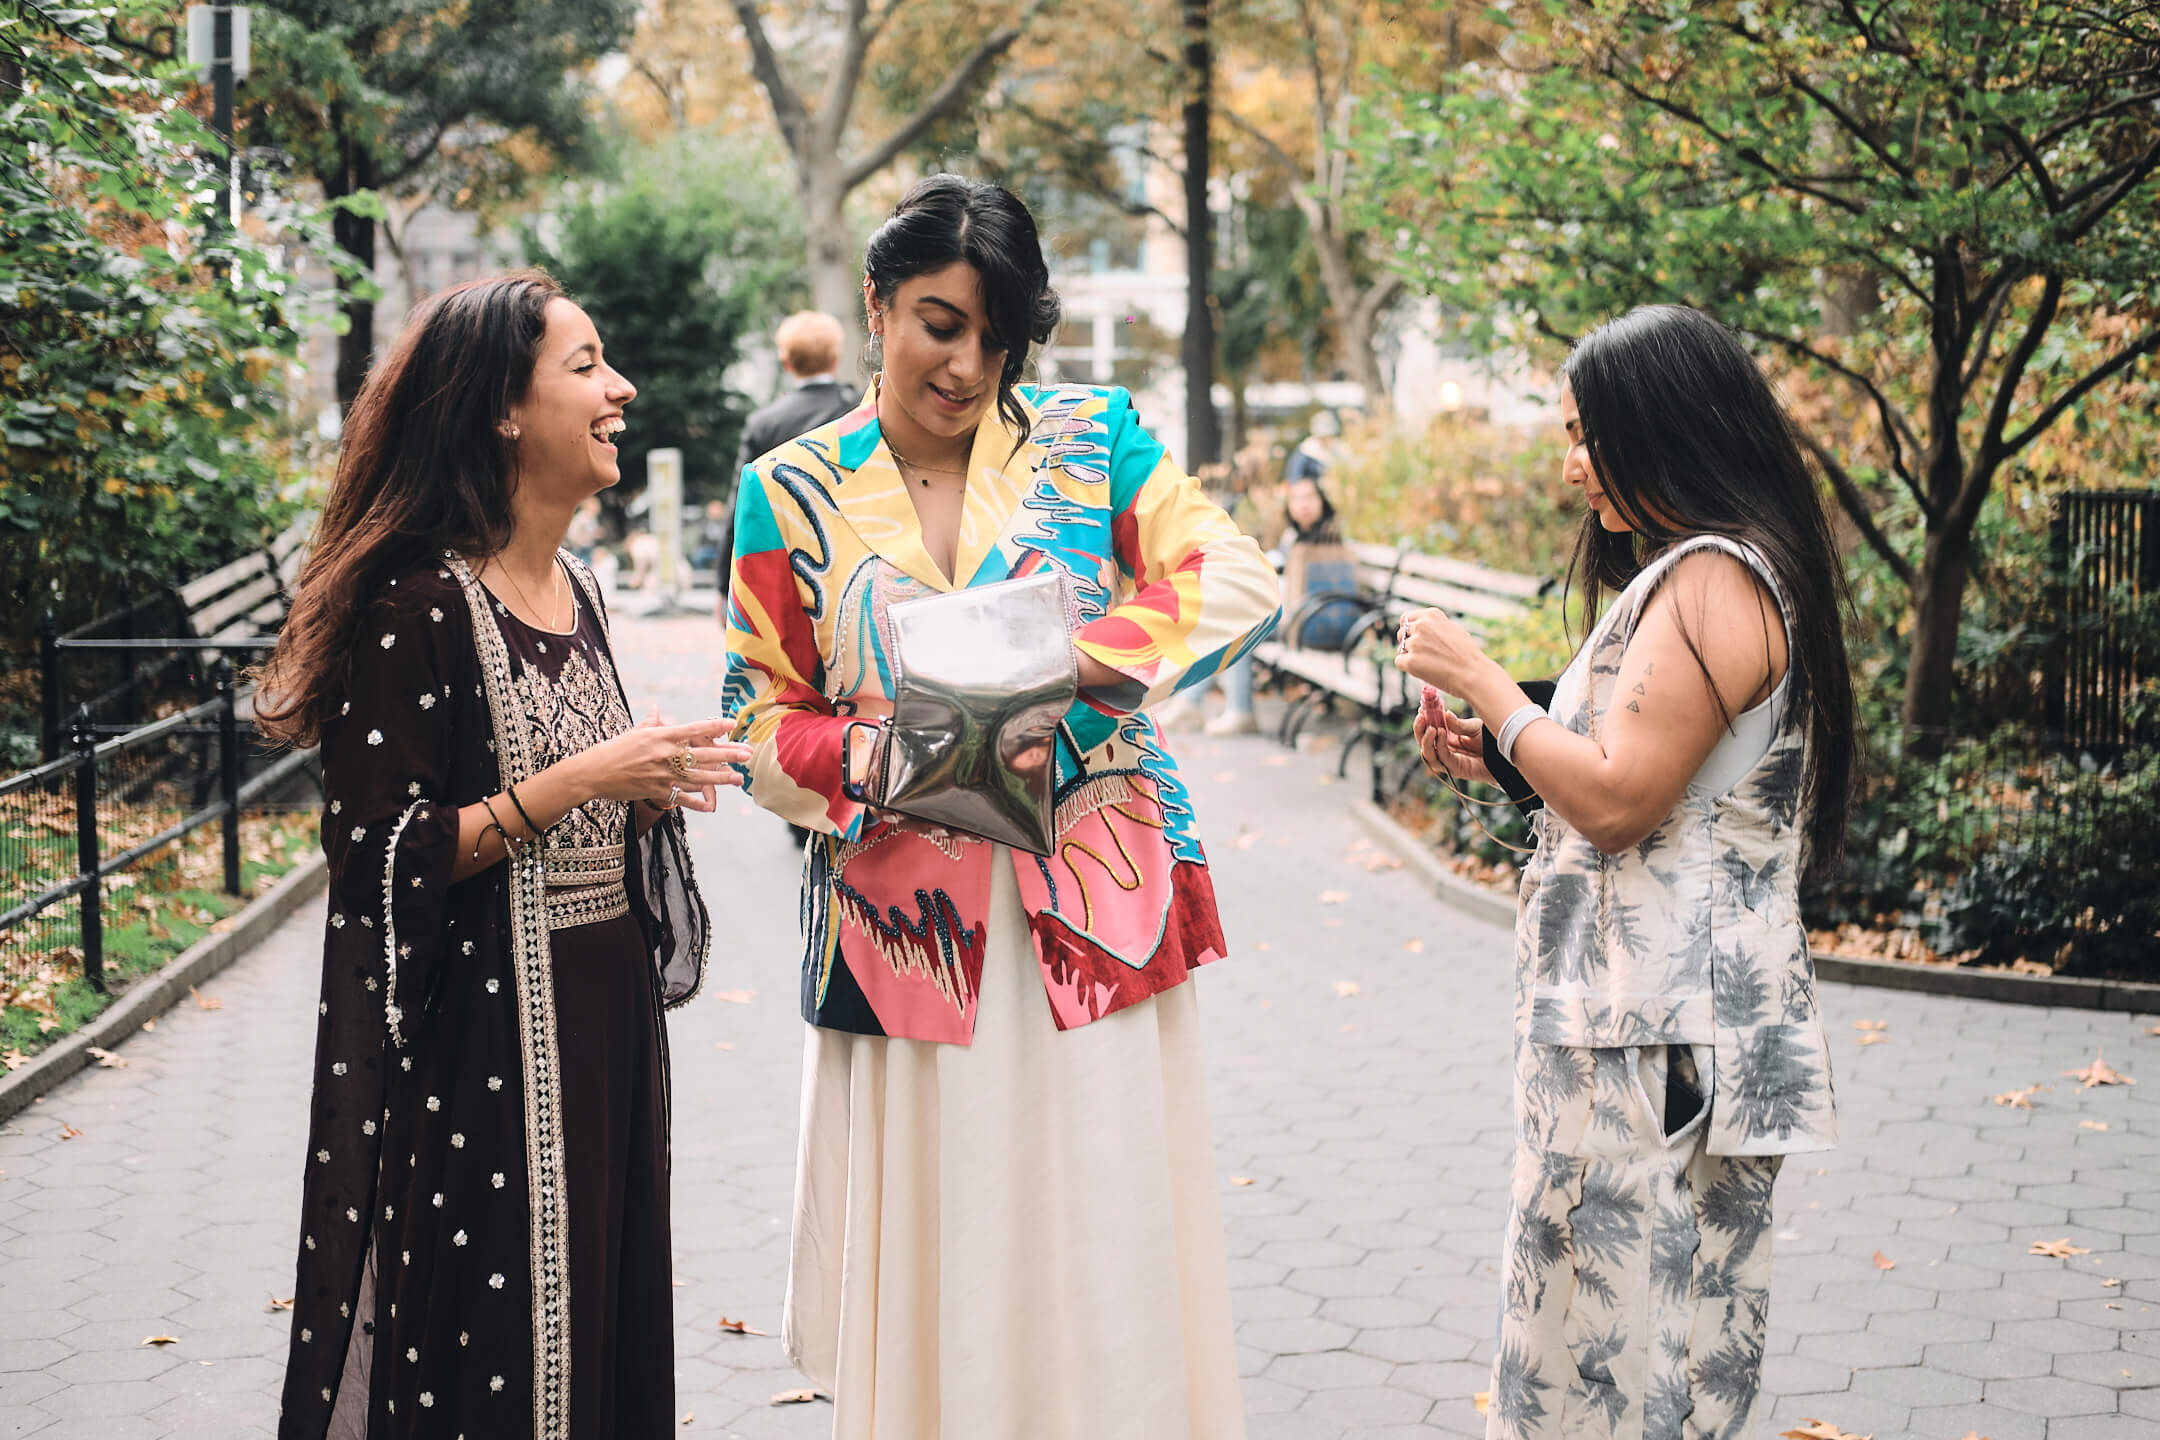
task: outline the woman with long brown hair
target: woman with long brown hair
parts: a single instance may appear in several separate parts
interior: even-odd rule
[[[745,748],[719,742],[730,722],[632,726],[591,572],[559,547],[578,504],[620,479],[613,438],[636,388],[607,365],[593,323],[545,276],[528,272],[459,286],[424,301],[353,406],[331,494],[284,635],[263,676],[258,718],[273,738],[322,745],[330,893],[298,1275],[280,1437],[610,1437],[656,1435],[673,1424],[665,1008],[695,993],[708,945],[708,917],[691,878],[680,808],[710,811]]]

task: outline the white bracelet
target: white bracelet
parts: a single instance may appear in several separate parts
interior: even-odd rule
[[[1550,718],[1546,709],[1534,703],[1527,703],[1510,714],[1500,727],[1496,737],[1496,748],[1503,759],[1513,766],[1513,749],[1523,731],[1536,720]]]

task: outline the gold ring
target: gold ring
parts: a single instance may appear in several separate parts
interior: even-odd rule
[[[695,755],[693,749],[687,745],[668,758],[668,765],[674,773],[687,778],[695,767]]]

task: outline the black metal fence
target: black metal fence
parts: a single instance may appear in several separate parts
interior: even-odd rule
[[[2047,687],[2048,727],[2069,749],[2109,755],[2130,746],[2160,743],[2160,715],[2140,691],[2160,676],[2160,651],[2154,638],[2153,609],[2160,604],[2160,490],[2075,492],[2056,497],[2051,525],[2062,641],[2051,650]]]
[[[0,992],[20,983],[65,950],[79,953],[82,976],[96,989],[105,989],[105,934],[111,888],[131,885],[130,872],[207,826],[221,827],[221,886],[227,894],[243,894],[242,815],[320,777],[314,750],[269,756],[257,742],[251,716],[252,691],[236,683],[231,659],[221,657],[214,666],[215,694],[209,701],[132,728],[99,722],[87,701],[77,707],[63,744],[66,754],[0,783]],[[177,643],[116,640],[117,645],[174,649]]]

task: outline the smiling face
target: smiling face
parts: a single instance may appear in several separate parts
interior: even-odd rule
[[[980,272],[963,261],[907,278],[897,286],[889,304],[883,304],[866,281],[866,306],[872,330],[882,336],[884,364],[879,413],[887,428],[918,431],[926,439],[953,441],[971,435],[997,396],[1007,351],[987,333]]]
[[[1586,502],[1606,531],[1614,533],[1630,533],[1633,528],[1612,503],[1590,457],[1582,422],[1571,387],[1563,380],[1560,396],[1561,417],[1567,433],[1568,446],[1563,463],[1562,478],[1566,483],[1582,488]]]
[[[637,395],[634,385],[606,364],[598,335],[586,312],[567,299],[556,298],[547,305],[545,330],[525,397],[510,408],[507,424],[516,427],[521,486],[531,487],[536,497],[571,505],[617,483],[621,477],[616,438],[625,427],[621,411]]]

